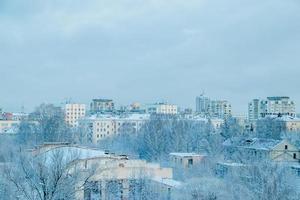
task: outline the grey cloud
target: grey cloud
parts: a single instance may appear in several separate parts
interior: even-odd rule
[[[114,98],[123,105],[135,101],[149,102],[163,99],[185,106],[193,107],[194,97],[204,90],[214,98],[226,98],[233,103],[234,110],[238,113],[245,112],[249,100],[255,97],[273,95],[289,95],[300,105],[300,96],[297,92],[298,85],[300,38],[300,3],[294,0],[240,1],[236,0],[224,1],[195,0],[189,1],[178,0],[174,1],[160,0],[119,0],[115,1],[103,0],[48,1],[34,0],[27,1],[15,0],[2,0],[0,6],[0,70],[2,82],[11,83],[2,88],[0,106],[10,109],[18,109],[22,103],[30,109],[42,101],[60,102],[68,96],[76,100],[88,103],[91,98],[100,96]]]

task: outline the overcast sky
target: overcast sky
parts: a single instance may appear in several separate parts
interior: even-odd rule
[[[145,103],[156,102],[162,100],[178,104],[183,107],[194,107],[195,97],[204,91],[206,95],[218,99],[226,99],[232,102],[234,114],[246,112],[248,101],[254,98],[276,95],[288,95],[297,102],[299,112],[300,102],[300,54],[300,0],[152,0],[4,0],[0,0],[0,73],[1,79],[0,106],[6,110],[18,111],[23,104],[28,112],[42,102],[62,103],[66,98],[72,98],[73,101],[87,103],[93,98],[112,98],[119,104],[128,104],[134,101]]]

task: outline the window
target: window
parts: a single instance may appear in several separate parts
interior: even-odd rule
[[[288,148],[288,145],[285,145],[285,150],[289,149]]]
[[[189,167],[193,165],[193,159],[188,159],[188,165]]]
[[[296,153],[293,154],[293,159],[297,159]]]

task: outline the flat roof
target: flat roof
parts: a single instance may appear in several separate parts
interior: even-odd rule
[[[193,153],[179,152],[173,152],[169,154],[173,156],[184,157],[190,157],[201,156],[205,156],[207,155],[196,154],[198,153]]]

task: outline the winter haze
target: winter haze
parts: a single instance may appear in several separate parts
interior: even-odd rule
[[[37,0],[0,0],[0,58],[1,92],[0,105],[7,110],[18,110],[24,104],[26,111],[30,111],[41,102],[61,102],[68,98],[87,104],[92,98],[101,97],[111,98],[123,104],[128,104],[132,101],[151,102],[162,100],[194,108],[194,97],[204,91],[213,98],[224,98],[233,103],[233,113],[245,113],[248,101],[253,98],[275,95],[288,95],[300,105],[299,81],[300,21],[300,2],[296,0],[255,0],[247,1],[233,0],[229,1],[193,0],[113,0],[53,0],[49,1]]]

